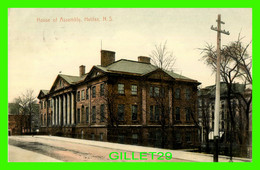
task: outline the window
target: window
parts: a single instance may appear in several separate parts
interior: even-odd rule
[[[83,118],[82,118],[84,114],[84,106],[82,104],[81,110],[81,114],[82,116],[79,122],[81,123]],[[66,120],[66,115],[65,118]]]
[[[154,144],[155,135],[154,137],[155,133],[153,132],[149,132],[149,139],[148,137],[149,140],[148,141],[150,146],[153,146]]]
[[[155,120],[158,121],[159,119],[159,106],[157,104],[155,107]]]
[[[81,93],[81,100],[84,100],[85,98],[85,90],[82,90]]]
[[[124,94],[124,84],[118,84],[118,93],[120,94]]]
[[[182,139],[181,141],[181,134],[180,133],[176,133],[175,139],[176,141],[176,143],[181,143]]]
[[[151,121],[155,120],[153,118],[153,112],[154,112],[153,110],[153,106],[150,106],[150,121]]]
[[[104,114],[104,104],[101,104],[100,109],[100,122],[104,122],[105,115]]]
[[[131,94],[133,95],[137,95],[137,85],[131,85]]]
[[[202,108],[198,108],[198,117],[201,118],[202,116],[202,111],[203,109]]]
[[[124,137],[125,139],[124,135],[120,134],[118,136],[118,143],[122,143],[123,145],[124,141]]]
[[[100,133],[100,141],[103,141],[103,133]]]
[[[137,120],[137,111],[138,113],[137,108],[138,108],[137,105],[132,105],[132,120]]]
[[[186,108],[185,110],[186,114],[186,121],[190,121],[191,120],[190,117],[191,116],[190,113],[190,108]]]
[[[175,97],[176,99],[180,99],[180,89],[178,87],[175,91]]]
[[[89,107],[86,107],[86,122],[89,122]]]
[[[185,138],[186,142],[191,142],[191,133],[190,132],[186,132],[186,134]]]
[[[46,102],[48,101],[44,101],[44,108],[46,108]]]
[[[162,146],[162,132],[159,130],[155,132],[155,146],[158,147]],[[165,137],[166,137],[166,136],[165,135]],[[165,138],[165,140],[166,140],[166,139]]]
[[[86,89],[86,99],[89,99],[89,91],[90,90]]]
[[[224,121],[222,121],[222,130],[224,130]]]
[[[153,88],[154,87],[150,86],[150,97],[153,97]]]
[[[180,121],[180,108],[178,107],[176,107],[175,112],[175,119],[176,121]]]
[[[160,93],[160,88],[159,87],[155,87],[154,90],[154,96],[158,97]]]
[[[92,89],[92,98],[95,98],[96,96],[96,86],[93,86]]]
[[[47,123],[49,126],[51,122],[50,117],[50,116],[47,116]],[[52,115],[52,110],[50,114],[51,115]]]
[[[92,122],[96,122],[96,106],[93,106],[92,109]]]
[[[84,132],[85,131],[81,130],[81,139],[84,139]]]
[[[77,109],[77,123],[81,122],[80,121],[80,109]]]
[[[190,92],[191,94],[190,89],[187,88],[186,91],[186,98],[187,100],[190,99],[190,94],[191,96]]]
[[[100,87],[100,96],[104,96],[104,84],[101,84]]]
[[[163,86],[161,89],[161,97],[165,97],[165,88]]]
[[[198,102],[198,106],[201,107],[202,107],[202,99],[199,99]]]
[[[94,140],[95,140],[95,134],[93,133],[91,133],[91,139]]]
[[[124,105],[123,104],[119,104],[118,107],[118,119],[119,121],[123,121],[124,119]]]
[[[77,91],[77,101],[80,101],[80,91]]]
[[[138,134],[132,134],[132,143],[133,145],[137,145],[138,143]]]
[[[40,119],[41,125],[43,125],[43,116],[42,112],[40,117],[41,121]]]

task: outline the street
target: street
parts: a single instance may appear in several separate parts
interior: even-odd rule
[[[174,150],[140,146],[106,142],[90,140],[72,138],[53,136],[42,136],[39,135],[35,136],[9,136],[9,145],[8,152],[9,162],[213,162],[213,155],[209,154],[190,152],[182,150]],[[233,162],[251,162],[252,159],[245,158],[233,157]],[[219,162],[228,162],[230,161],[228,156],[219,155]],[[169,159],[169,154],[171,155],[171,159]]]
[[[21,150],[15,150],[16,147],[49,157],[50,159],[45,158],[41,161],[48,162],[55,162],[56,159],[57,161],[70,162],[127,162],[184,162],[185,160],[173,158],[169,160],[163,159],[165,160],[157,160],[160,156],[156,155],[147,154],[147,160],[125,160],[125,158],[132,159],[132,152],[122,149],[114,149],[109,147],[104,144],[107,144],[103,141],[104,145],[98,147],[90,144],[86,144],[78,143],[80,139],[70,140],[65,141],[61,140],[57,137],[49,137],[33,136],[35,137],[29,136],[10,136],[9,139],[9,161],[12,162],[34,162],[36,161],[30,157],[30,153],[26,153],[29,157],[27,155],[28,160],[25,159],[25,155],[21,154]],[[111,152],[122,153],[123,158],[120,158],[116,160],[112,160],[108,157]],[[138,159],[139,153],[135,151],[135,159]],[[16,154],[21,155],[21,160],[19,160],[19,156]],[[39,160],[36,155],[35,159]],[[149,150],[145,151],[149,153]],[[94,140],[90,142],[95,142]]]

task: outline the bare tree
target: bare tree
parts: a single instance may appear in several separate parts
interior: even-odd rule
[[[170,123],[169,119],[170,111],[173,108],[169,106],[169,102],[168,100],[169,98],[166,92],[168,92],[168,91],[170,87],[165,86],[165,81],[164,83],[163,75],[159,74],[161,75],[160,79],[160,83],[158,87],[154,87],[157,88],[158,88],[158,90],[154,89],[153,96],[154,101],[155,101],[154,118],[161,127],[161,139],[162,137],[161,143],[161,147],[163,148],[167,146],[168,142],[167,136],[170,136],[168,135],[169,131]]]
[[[32,119],[32,115],[35,111],[36,98],[34,94],[33,90],[30,89],[28,90],[23,94],[14,100],[19,104],[21,112],[22,115],[29,115],[29,121],[30,133],[32,129],[31,125]]]
[[[206,145],[206,146],[205,150],[207,154],[208,153],[210,152],[209,144],[209,140],[208,136],[210,132],[210,116],[209,112],[210,102],[210,97],[209,90],[207,89],[200,89],[199,95],[198,110],[199,108],[198,113],[200,114],[198,114],[201,125],[201,134],[203,139],[202,143]]]
[[[227,99],[230,121],[230,155],[232,160],[232,147],[233,139],[236,137],[233,135],[236,130],[236,125],[235,116],[237,116],[233,110],[231,100],[236,97],[238,98],[242,98],[246,106],[244,112],[246,116],[246,123],[248,128],[249,116],[250,108],[252,100],[252,94],[247,96],[237,90],[235,85],[235,81],[243,81],[245,86],[252,85],[252,57],[248,53],[248,49],[251,43],[251,42],[245,46],[243,45],[239,34],[237,41],[232,42],[228,45],[224,46],[221,50],[221,57],[220,72],[222,80],[224,81],[227,87]],[[202,58],[206,63],[206,64],[212,68],[213,72],[217,71],[216,70],[216,59],[217,59],[215,47],[207,43],[206,46],[200,49],[202,54],[205,54]],[[247,131],[243,133],[248,133]],[[245,137],[246,139],[249,137]]]
[[[109,127],[114,128],[118,128],[120,121],[116,112],[116,102],[118,99],[118,93],[116,89],[117,88],[112,87],[110,88],[107,84],[107,89],[105,93],[104,98],[103,98],[107,107],[107,115],[106,115],[101,116],[100,114],[100,119],[105,119]],[[113,86],[112,84],[111,86]]]
[[[172,70],[176,60],[175,56],[173,55],[173,51],[170,51],[167,46],[167,41],[166,41],[162,44],[161,42],[159,45],[155,45],[155,49],[153,50],[149,56],[151,57],[152,61],[153,64],[159,68],[166,70]]]
[[[103,114],[102,115],[100,111],[100,115],[96,118],[102,122],[105,122],[108,128],[108,136],[112,141],[117,140],[117,138],[119,135],[120,128],[119,127],[120,124],[125,124],[126,122],[126,120],[125,119],[121,119],[120,115],[118,115],[118,111],[116,108],[118,107],[118,103],[120,94],[118,92],[118,88],[117,90],[116,84],[113,79],[112,77],[106,84],[105,82],[105,88],[102,100],[104,102],[104,106],[105,106]]]
[[[169,119],[170,111],[174,109],[170,107],[169,106],[169,100],[168,102],[169,97],[168,97],[167,93],[172,87],[165,85],[167,84],[165,78],[164,71],[170,71],[172,70],[175,63],[176,59],[173,54],[173,51],[170,51],[167,46],[167,41],[163,42],[165,43],[160,43],[159,45],[155,45],[155,49],[152,51],[150,55],[149,55],[152,60],[152,64],[159,68],[161,71],[158,72],[158,76],[159,82],[158,89],[154,90],[153,98],[156,104],[156,107],[155,112],[159,112],[157,123],[161,126],[161,139],[162,137],[161,146],[164,148],[167,144],[167,138],[169,131],[170,124],[169,123]]]

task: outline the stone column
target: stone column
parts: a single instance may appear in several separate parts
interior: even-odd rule
[[[173,98],[172,93],[173,95],[172,90],[172,88],[169,88],[169,110],[170,108],[169,113],[169,122],[171,126],[173,123],[172,111],[173,109],[172,96]]]
[[[71,93],[71,110],[72,120],[72,124],[75,124],[74,111],[75,111],[74,108],[74,95],[75,94]]]
[[[51,119],[52,121],[52,125],[54,125],[54,116],[55,108],[54,99],[53,97],[51,103],[52,101],[52,115]]]
[[[70,113],[71,115],[70,106],[70,102],[71,102],[69,93],[67,93],[67,123],[69,126],[70,122]]]
[[[59,112],[58,121],[58,125],[61,125],[61,116],[62,108],[62,104],[61,99],[62,101],[61,96],[59,96]]]
[[[65,95],[67,94],[64,94],[63,97],[63,118],[62,116],[63,122],[63,126],[66,125],[66,99]]]
[[[142,94],[141,92],[142,98],[142,104],[141,102],[142,106],[142,113],[143,125],[146,125],[147,124],[146,119],[147,115],[146,106],[146,87],[144,87],[146,86],[142,87],[142,92],[141,90]]]
[[[56,97],[55,100],[56,105],[55,112],[55,125],[58,125],[58,97]]]

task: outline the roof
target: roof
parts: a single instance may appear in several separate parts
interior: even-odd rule
[[[93,66],[93,67],[89,73],[85,74],[82,76],[74,76],[70,75],[58,74],[58,75],[53,84],[51,88],[51,92],[59,77],[65,80],[68,84],[73,85],[74,85],[83,81],[87,78],[88,74],[90,75],[90,73],[94,67],[95,67],[105,72],[115,73],[126,74],[130,74],[139,76],[143,76],[156,70],[159,69],[159,68],[149,63],[145,63],[131,60],[121,59],[105,67],[103,67],[100,65]],[[198,82],[197,81],[184,76],[177,74],[172,71],[162,70],[170,76],[175,79],[186,81]],[[44,95],[48,94],[50,90],[44,90]]]
[[[49,90],[45,90],[41,89],[37,97],[38,99],[42,97],[40,96],[41,94],[42,92],[44,96],[48,94],[49,92]]]
[[[45,96],[46,95],[49,93],[49,90],[41,90]]]
[[[68,75],[60,74],[58,75],[70,84],[74,84],[80,81],[84,80],[87,75],[87,74],[82,75],[84,76],[76,76]]]
[[[95,66],[106,72],[120,72],[136,74],[143,75],[148,73],[157,69],[158,68],[150,64],[133,61],[129,60],[121,59],[111,64],[106,67],[103,67],[99,65]]]
[[[147,74],[159,68],[149,63],[144,63],[136,61],[121,59],[111,64],[106,67],[103,67],[99,65],[95,66],[105,72],[114,72],[127,73],[134,74],[142,76]],[[175,79],[181,79],[191,81],[197,81],[181,75],[180,75],[171,71],[164,70],[165,72]]]
[[[214,85],[210,86],[208,86],[200,90],[198,94],[199,96],[202,95],[206,95],[215,96],[216,86]],[[245,90],[245,86],[244,84],[234,83],[232,87],[234,92],[236,92],[243,93]],[[225,82],[221,82],[220,85],[220,90],[221,96],[225,96],[227,93],[227,84]]]

